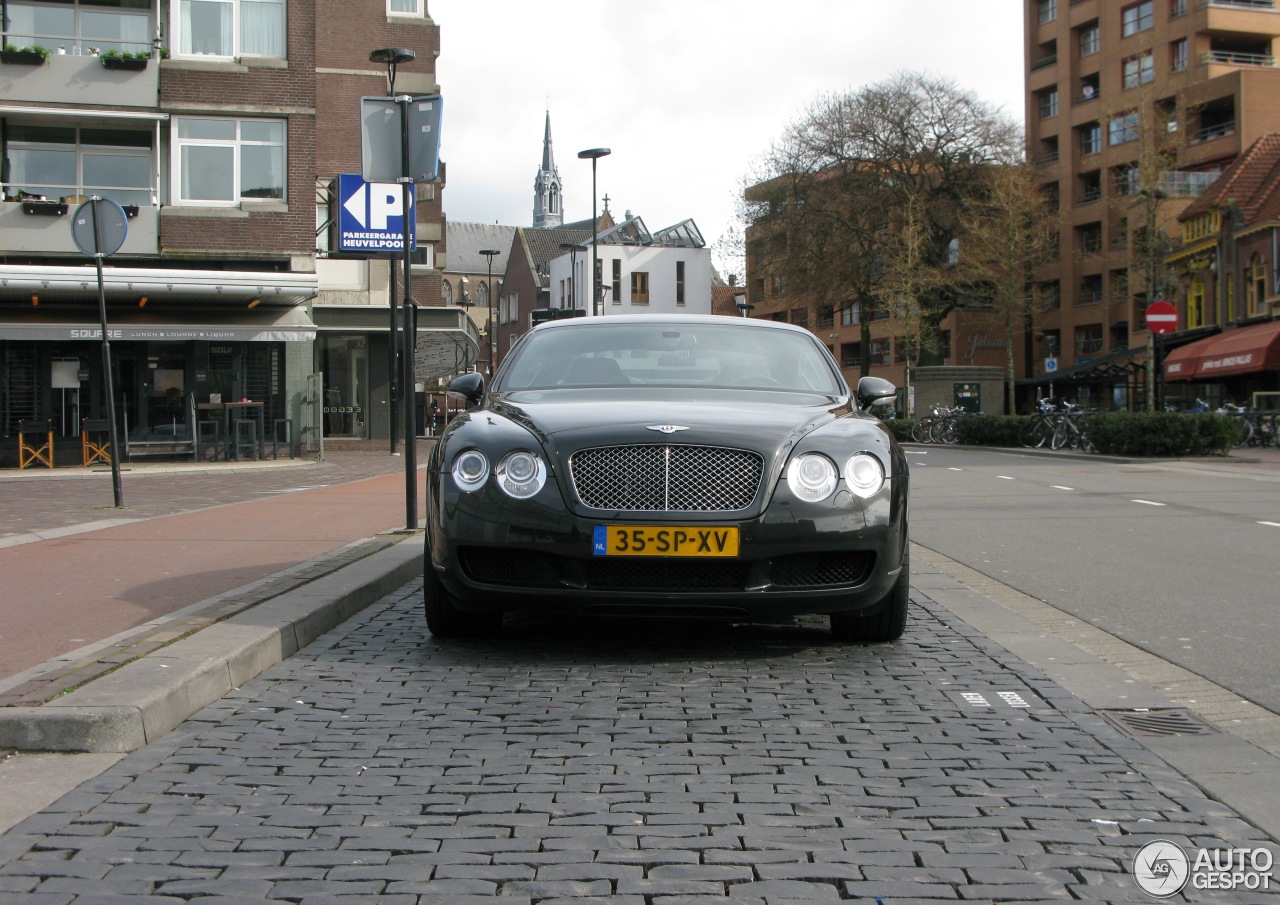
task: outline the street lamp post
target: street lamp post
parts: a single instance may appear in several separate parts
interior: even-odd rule
[[[389,331],[388,376],[390,455],[397,454],[397,405],[401,388],[398,384],[397,356],[399,344],[397,326],[395,264],[392,259],[389,263]],[[387,97],[395,97],[394,86],[398,65],[416,59],[415,51],[401,48],[382,48],[370,52],[369,61],[384,64],[387,69]],[[405,260],[404,275],[406,300],[409,295],[410,263],[408,209],[408,193],[411,181],[402,190],[402,202],[405,214],[403,227]],[[403,104],[401,110],[402,176],[409,178],[408,135],[406,112]]]
[[[559,247],[570,251],[571,257],[570,301],[570,308],[576,308],[577,301],[576,294],[576,252],[583,247],[576,243],[560,243]]]
[[[599,272],[598,253],[597,192],[596,184],[598,159],[611,153],[609,148],[596,148],[580,151],[577,155],[579,159],[592,159],[592,189],[593,201],[592,234],[592,259],[591,263],[593,295],[592,304],[592,315],[600,315],[599,309],[601,297],[601,276]]]
[[[495,347],[498,340],[497,322],[495,318],[494,296],[492,280],[492,265],[493,257],[501,253],[499,250],[489,249],[482,249],[479,253],[487,258],[488,271],[487,288],[489,311],[489,378],[492,379],[495,367]]]

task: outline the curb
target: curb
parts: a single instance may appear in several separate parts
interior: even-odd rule
[[[36,707],[16,707],[0,710],[0,748],[20,751],[129,753],[155,741],[193,714],[283,660],[387,594],[423,573],[422,534],[416,533],[402,541],[297,588],[263,602],[126,665],[74,691]]]

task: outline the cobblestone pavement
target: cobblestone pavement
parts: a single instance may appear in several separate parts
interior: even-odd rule
[[[892,904],[931,900],[1149,902],[1129,873],[1140,845],[1161,838],[1189,847],[1246,847],[1271,841],[1051,681],[915,591],[916,614],[903,642],[880,647],[834,644],[820,622],[732,627],[696,623],[522,622],[498,641],[438,644],[424,630],[417,580],[0,837],[0,902],[28,904],[117,902],[296,903],[574,903],[771,905],[857,899]],[[1259,902],[1273,894],[1188,890],[1170,901]],[[964,694],[980,693],[997,706],[975,709]]]

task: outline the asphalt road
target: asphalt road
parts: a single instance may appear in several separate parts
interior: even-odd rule
[[[1276,713],[1280,713],[1280,672],[1274,667],[1280,625],[1280,472],[1226,467],[1208,468],[1156,463],[1131,464],[1036,457],[991,451],[932,446],[912,449],[912,536],[913,540],[1204,677]]]

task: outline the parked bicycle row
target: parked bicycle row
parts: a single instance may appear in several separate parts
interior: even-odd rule
[[[1280,426],[1280,410],[1251,410],[1246,406],[1237,405],[1225,400],[1219,408],[1214,409],[1210,403],[1198,398],[1194,403],[1183,411],[1193,414],[1212,413],[1228,416],[1238,420],[1238,436],[1232,444],[1233,448],[1252,447],[1269,447],[1277,443],[1277,430]],[[1172,406],[1165,405],[1165,411],[1179,411]]]
[[[963,409],[936,405],[928,414],[916,419],[892,419],[891,425],[900,439],[921,443],[1023,446],[1028,448],[1075,449],[1133,455],[1186,455],[1221,454],[1232,448],[1271,446],[1276,443],[1280,428],[1280,410],[1252,410],[1227,403],[1215,409],[1198,399],[1194,407],[1179,412],[1169,408],[1159,413],[1108,413],[1085,409],[1082,405],[1050,397],[1040,400],[1034,414],[1022,416],[983,416]],[[1091,435],[1091,427],[1106,434],[1105,441]],[[1105,416],[1104,422],[1093,416]]]
[[[962,408],[935,405],[929,414],[915,421],[911,427],[912,441],[923,443],[941,443],[954,444],[958,441],[957,424],[959,418],[973,415]]]

